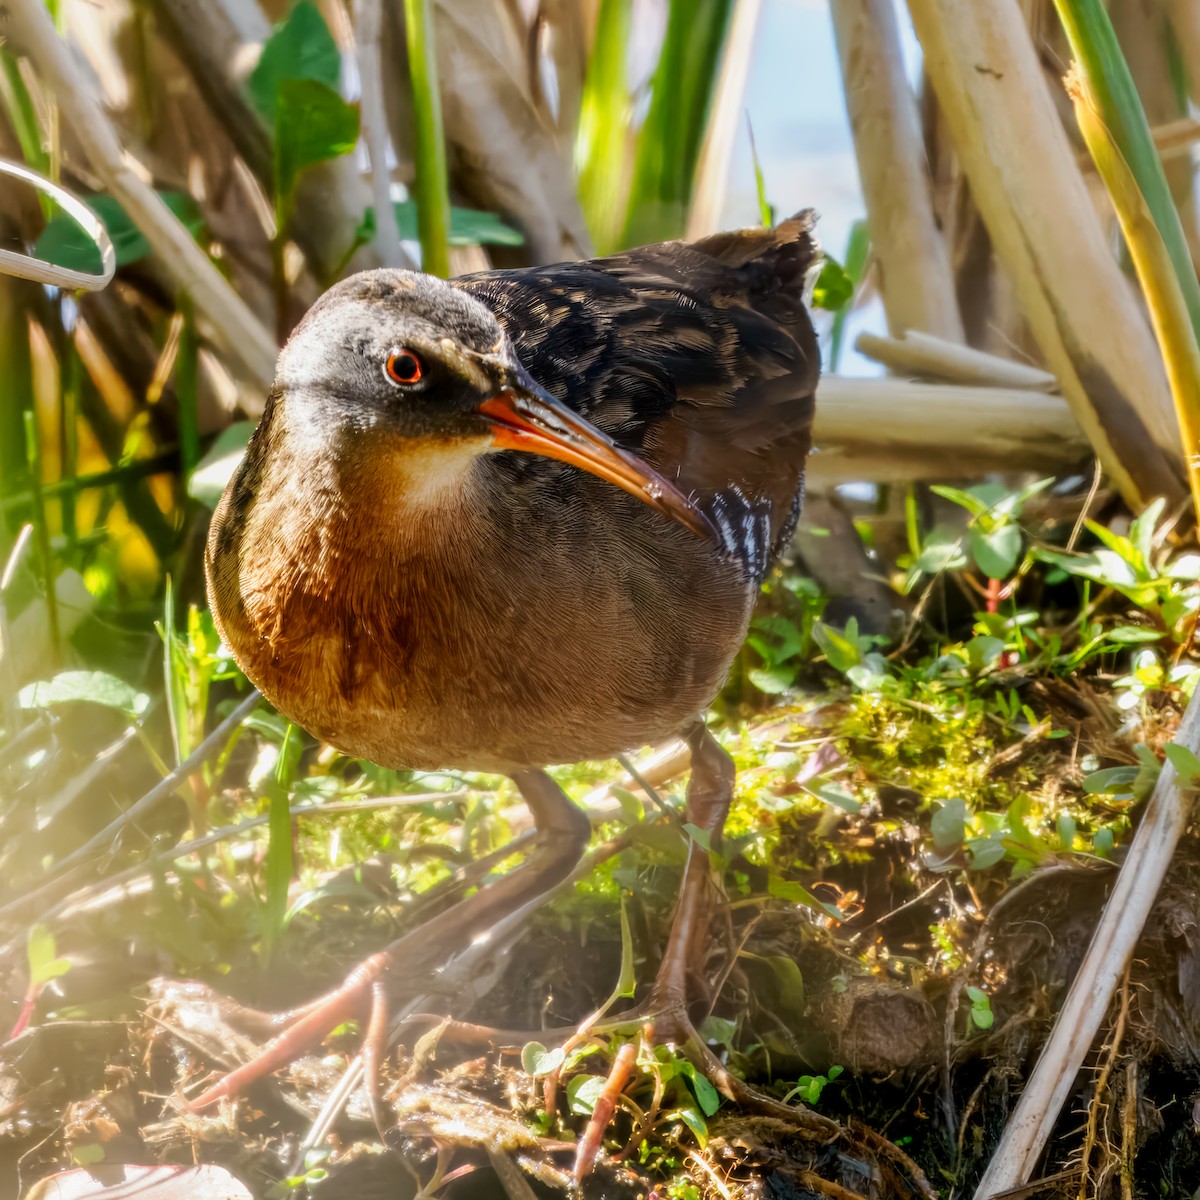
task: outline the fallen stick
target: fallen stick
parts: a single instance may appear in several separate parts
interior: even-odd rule
[[[975,1194],[975,1200],[991,1200],[1029,1181],[1108,1008],[1118,982],[1126,968],[1168,870],[1177,843],[1188,821],[1191,784],[1181,782],[1169,760],[1163,767],[1086,954],[1034,1070],[1012,1114],[999,1145]],[[1189,702],[1175,740],[1193,753],[1200,752],[1200,692]]]
[[[916,330],[911,330],[897,339],[864,332],[855,340],[855,348],[865,356],[889,368],[898,375],[912,374],[971,386],[1006,387],[1039,391],[1056,391],[1059,383],[1052,374],[1036,367],[942,339]]]

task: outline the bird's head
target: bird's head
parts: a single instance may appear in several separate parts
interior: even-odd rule
[[[297,327],[279,359],[275,386],[286,403],[290,420],[324,445],[366,443],[379,436],[425,465],[439,479],[450,480],[471,470],[477,457],[496,451],[521,451],[567,462],[610,482],[702,536],[715,536],[709,519],[682,492],[639,457],[615,445],[609,437],[546,392],[525,370],[494,314],[478,299],[433,277],[408,271],[376,270],[345,279],[320,298]]]

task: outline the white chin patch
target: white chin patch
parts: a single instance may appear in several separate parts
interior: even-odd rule
[[[457,441],[451,442],[412,443],[397,456],[396,468],[402,478],[402,492],[405,502],[426,507],[446,507],[464,498],[472,471],[481,454],[487,447],[487,441]]]

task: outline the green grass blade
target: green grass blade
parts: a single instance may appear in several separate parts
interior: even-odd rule
[[[415,198],[417,205],[423,271],[443,277],[449,276],[449,251],[450,211],[446,154],[437,66],[435,39],[430,0],[405,0],[404,5],[408,58],[413,93],[414,123]]]
[[[627,246],[680,236],[685,226],[695,172],[733,7],[733,0],[671,0],[665,37],[652,84],[650,107],[638,137],[634,170],[622,240]]]
[[[1090,91],[1091,78],[1078,71],[1067,81],[1075,106],[1076,119],[1115,208],[1146,299],[1176,407],[1194,504],[1200,520],[1200,344],[1172,256],[1150,207]]]
[[[628,185],[629,124],[632,102],[628,89],[626,61],[632,26],[632,0],[602,0],[583,90],[575,151],[580,203],[598,252],[604,254],[616,249],[623,215],[622,200]]]
[[[1097,117],[1107,129],[1118,152],[1124,160],[1156,226],[1177,277],[1193,329],[1200,339],[1200,290],[1182,226],[1142,104],[1110,20],[1101,0],[1055,0],[1055,4]]]

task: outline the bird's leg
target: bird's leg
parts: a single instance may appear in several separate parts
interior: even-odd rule
[[[381,1059],[384,1022],[381,1012],[383,990],[396,993],[413,991],[430,973],[501,920],[552,889],[569,876],[581,858],[591,831],[589,821],[544,771],[529,769],[511,774],[533,816],[537,831],[536,841],[524,864],[362,961],[339,987],[303,1007],[257,1057],[222,1078],[189,1104],[192,1109],[202,1108],[225,1096],[237,1094],[263,1075],[295,1059],[304,1049],[355,1012],[371,1008],[366,1062],[371,1068]]]
[[[714,906],[720,889],[712,868],[710,850],[717,850],[732,798],[735,770],[733,760],[699,720],[686,736],[693,760],[686,801],[687,822],[702,833],[702,839],[691,839],[672,926],[649,1002],[649,1015],[642,1033],[647,1043],[667,1041],[704,1047],[688,1013],[688,987],[690,968],[703,966]],[[634,1043],[625,1043],[617,1052],[602,1095],[609,1100],[603,1111],[598,1103],[578,1146],[573,1176],[576,1188],[593,1167],[605,1129],[619,1095],[630,1078],[636,1055]],[[724,1068],[713,1059],[718,1071],[714,1083],[726,1092]],[[713,1064],[705,1063],[706,1075]]]
[[[697,723],[686,737],[693,758],[686,800],[687,822],[702,833],[706,845],[692,837],[671,929],[651,996],[650,1011],[656,1037],[673,1041],[680,1034],[690,1033],[690,1022],[684,1019],[688,1008],[688,973],[703,966],[714,905],[721,888],[711,865],[710,850],[717,850],[732,799],[735,771],[733,760],[702,723]]]

